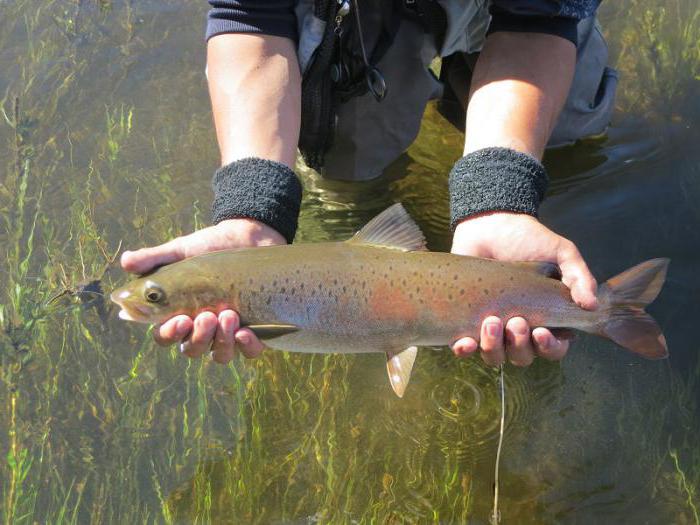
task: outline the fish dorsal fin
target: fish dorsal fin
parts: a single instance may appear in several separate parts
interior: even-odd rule
[[[558,265],[550,262],[528,261],[516,262],[515,265],[523,269],[554,279],[561,279],[562,274]]]
[[[387,353],[387,369],[391,386],[399,398],[403,397],[406,388],[410,379],[412,369],[417,353],[417,347],[411,346],[396,354]]]
[[[426,250],[426,242],[422,232],[400,203],[396,203],[378,215],[369,222],[347,242],[380,246],[408,251]]]

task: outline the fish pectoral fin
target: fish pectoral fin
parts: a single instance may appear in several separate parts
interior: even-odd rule
[[[285,324],[258,324],[256,325],[250,325],[244,326],[254,332],[257,337],[261,339],[271,339],[299,331],[299,327],[295,325]]]
[[[557,264],[549,262],[527,261],[515,262],[514,264],[524,269],[550,278],[559,280],[562,276],[560,268]]]
[[[417,346],[410,346],[399,353],[393,354],[387,352],[387,370],[391,386],[399,398],[403,397],[406,388],[408,384],[417,353]]]
[[[420,229],[400,203],[396,203],[375,217],[350,239],[346,242],[361,244],[365,244],[408,251],[414,251],[427,250],[425,238]]]

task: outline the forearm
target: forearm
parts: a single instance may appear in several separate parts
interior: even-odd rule
[[[301,81],[296,52],[292,40],[286,38],[256,34],[221,34],[210,39],[208,43],[207,72],[217,137],[221,154],[221,164],[225,165],[242,158],[255,157],[276,161],[294,168],[300,123],[300,89]]]
[[[513,149],[541,159],[547,142],[568,94],[575,68],[576,50],[573,43],[558,36],[536,33],[496,32],[487,38],[473,74],[466,123],[465,154],[487,147],[503,147]]]

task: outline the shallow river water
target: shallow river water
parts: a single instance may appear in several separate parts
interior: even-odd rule
[[[5,259],[0,271],[0,513],[5,523],[488,523],[491,513],[499,414],[497,374],[477,360],[457,360],[445,349],[420,351],[406,396],[398,400],[391,391],[381,355],[336,356],[268,353],[256,361],[237,360],[227,367],[182,358],[176,350],[155,347],[145,326],[118,321],[117,312],[99,293],[127,280],[113,260],[119,250],[157,243],[207,223],[211,198],[209,182],[218,159],[204,75],[204,2],[87,0],[0,1],[0,255]],[[664,329],[672,356],[667,361],[646,362],[598,338],[579,335],[563,363],[536,362],[526,370],[506,366],[506,426],[501,468],[500,507],[502,523],[700,523],[700,345],[692,334],[700,315],[700,8],[695,0],[604,2],[600,16],[621,79],[615,117],[607,135],[549,152],[544,159],[553,181],[541,215],[545,223],[576,242],[600,280],[650,257],[672,258],[667,284],[650,310]],[[449,248],[446,174],[460,154],[463,137],[430,106],[416,144],[377,181],[355,184],[332,182],[303,173],[306,191],[298,240],[308,242],[345,238],[390,203],[401,201],[425,232],[432,250]]]

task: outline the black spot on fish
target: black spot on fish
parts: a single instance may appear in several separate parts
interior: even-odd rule
[[[318,289],[321,290],[322,288],[322,283],[319,283],[318,285]]]
[[[502,294],[504,293],[505,289],[501,289],[499,293]]]
[[[448,296],[448,300],[451,301],[452,301],[453,297],[450,293]]]
[[[285,287],[282,287],[280,290],[281,293],[285,293],[286,289]]]
[[[277,280],[274,280],[272,284],[274,288],[275,287],[277,286]]]
[[[295,290],[294,286],[290,291],[291,295],[295,295],[296,288]]]
[[[271,296],[268,296],[266,300],[266,304],[269,305],[271,302],[271,298],[272,300]]]
[[[302,282],[300,285],[300,290],[303,290],[305,286],[304,282],[303,284]]]
[[[465,290],[463,289],[460,290],[460,295],[464,295],[465,294]]]
[[[456,273],[453,277],[453,280],[456,280],[454,281],[458,280],[458,276]]]
[[[334,285],[336,285],[337,287],[338,281],[337,279],[336,279],[333,280]]]
[[[477,281],[480,282],[482,282],[483,278],[482,280],[482,277],[478,277]]]
[[[484,290],[483,288],[483,292],[485,296],[486,295],[488,296],[489,294],[489,290],[485,288]]]
[[[511,275],[509,278],[509,279],[511,282],[514,281],[514,276]]]
[[[345,286],[342,287],[343,293],[346,293],[347,289],[347,287]]]

